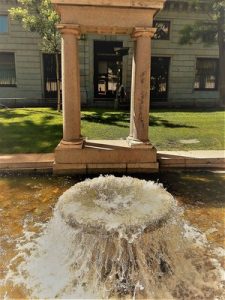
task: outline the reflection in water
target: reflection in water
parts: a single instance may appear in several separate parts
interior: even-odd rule
[[[185,208],[185,217],[196,229],[185,223],[184,232],[188,244],[184,243],[181,235],[182,231],[176,222],[183,222],[178,219],[174,218],[174,212],[169,218],[154,229],[150,226],[132,240],[130,235],[123,236],[124,231],[118,236],[114,228],[113,234],[107,239],[104,230],[91,220],[87,228],[92,229],[84,234],[82,228],[86,219],[78,219],[82,226],[77,226],[77,215],[70,214],[70,204],[69,197],[64,198],[67,205],[67,210],[62,209],[62,197],[54,212],[54,216],[46,227],[42,225],[51,217],[52,208],[60,194],[75,183],[74,179],[43,177],[35,178],[13,177],[0,178],[1,198],[1,241],[0,255],[3,273],[1,275],[2,284],[0,298],[22,298],[29,297],[32,293],[21,288],[21,282],[33,290],[33,296],[42,297],[71,297],[75,294],[81,297],[86,291],[86,297],[105,297],[109,296],[124,297],[133,295],[137,298],[147,298],[210,299],[222,297],[215,283],[219,283],[217,267],[223,264],[224,194],[224,175],[176,173],[172,173],[166,176],[162,175],[160,179],[176,197],[179,201],[179,205]],[[113,189],[109,190],[110,200],[110,207],[104,200],[104,195],[107,191],[102,187],[95,190],[99,193],[101,201],[97,201],[97,206],[106,209],[111,212],[118,208],[126,210],[132,203],[140,202],[140,194],[144,193],[143,188],[131,193],[134,198],[126,196],[126,201],[114,201]],[[9,280],[5,285],[3,280],[6,276],[8,263],[13,257],[17,257],[11,264],[11,277],[19,283],[18,287],[12,286]],[[127,196],[128,186],[123,184],[120,191]],[[127,222],[128,227],[134,224],[136,218],[132,218]],[[85,189],[85,193],[93,196],[93,189]],[[19,264],[20,276],[15,276]],[[21,258],[18,252],[29,255]],[[94,227],[98,234],[91,232]],[[168,210],[164,210],[163,215],[167,215]],[[90,208],[91,202],[85,204]],[[88,196],[82,194],[81,198]],[[31,256],[36,253],[36,258]],[[26,274],[30,275],[29,281]],[[196,191],[196,182],[198,187]]]

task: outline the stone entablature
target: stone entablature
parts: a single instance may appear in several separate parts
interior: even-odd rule
[[[124,7],[129,8],[133,7],[138,8],[144,8],[159,9],[163,8],[164,2],[166,1],[162,0],[113,0],[54,0],[50,1],[54,4],[59,5],[75,5],[88,6],[92,6],[111,7]]]
[[[131,34],[134,27],[151,27],[153,18],[156,12],[163,7],[164,0],[153,1],[153,0],[140,1],[136,0],[130,1],[127,0],[123,1],[113,0],[109,1],[103,0],[81,0],[77,1],[71,0],[51,0],[61,17],[61,23],[67,26],[70,24],[75,24],[80,26],[81,34],[95,33],[100,34]]]

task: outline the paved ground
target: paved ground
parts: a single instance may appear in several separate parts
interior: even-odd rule
[[[158,151],[158,158],[160,169],[183,168],[203,168],[225,170],[225,150],[215,151],[200,150],[198,151]],[[48,153],[46,154],[20,154],[0,155],[0,171],[35,171],[52,172],[52,170],[54,159],[54,153]]]
[[[45,154],[17,154],[1,155],[0,158],[0,170],[4,170],[29,171],[52,171],[54,159],[54,154],[52,153],[47,153]]]
[[[168,168],[213,168],[224,169],[225,171],[225,150],[199,150],[197,151],[159,151],[158,154],[158,159],[160,166],[161,169]]]

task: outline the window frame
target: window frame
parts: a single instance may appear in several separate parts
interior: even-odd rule
[[[158,39],[154,37],[154,34],[152,39],[155,41],[169,41],[171,38],[171,20],[159,20],[155,19],[157,20],[153,20],[153,27],[156,28],[156,32],[157,32],[157,28],[156,24],[158,21],[158,23],[162,22],[163,23],[167,23],[168,25],[168,37],[166,38],[162,38],[164,39],[160,38]]]
[[[9,87],[7,88],[11,87],[9,88],[13,87],[17,87],[17,80],[16,65],[16,53],[11,51],[0,51],[0,55],[3,54],[13,54],[14,58],[14,65],[15,79],[15,83],[9,84],[1,84],[0,82],[0,88]]]
[[[9,24],[10,26],[9,21],[9,17],[7,13],[0,13],[0,17],[7,17],[7,31],[1,32],[0,30],[0,35],[5,35],[9,34]]]
[[[217,57],[196,57],[195,66],[195,70],[194,85],[193,90],[198,92],[199,91],[218,91],[219,85],[219,58]],[[216,63],[216,71],[215,82],[215,86],[214,88],[210,88],[202,87],[201,86],[198,88],[195,87],[197,72],[197,66],[198,60],[202,60],[202,61],[206,60],[215,61]]]

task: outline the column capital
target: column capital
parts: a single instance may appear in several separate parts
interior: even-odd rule
[[[133,30],[132,35],[131,33],[132,38],[144,37],[152,38],[155,32],[156,32],[156,28],[148,27],[135,27]]]
[[[75,37],[79,39],[81,35],[81,30],[79,25],[69,24],[63,24],[61,23],[56,26],[59,31],[63,34],[71,34],[75,36]]]

